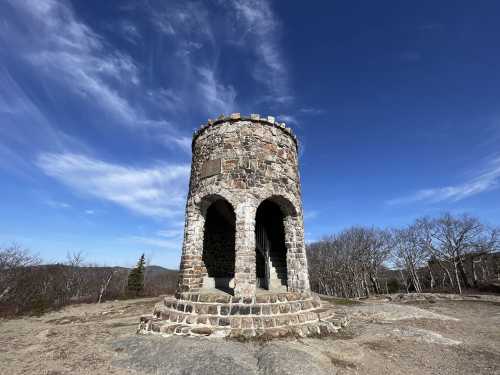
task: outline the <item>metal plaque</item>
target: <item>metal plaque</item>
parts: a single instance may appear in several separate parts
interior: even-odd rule
[[[212,176],[221,173],[221,159],[217,159],[213,160],[209,160],[205,161],[202,167],[201,172],[201,178],[204,178]]]

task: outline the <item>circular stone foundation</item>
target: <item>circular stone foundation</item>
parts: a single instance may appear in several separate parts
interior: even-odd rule
[[[308,293],[289,292],[275,293],[263,290],[257,292],[255,296],[251,298],[236,297],[227,293],[216,290],[212,291],[191,293],[191,292],[180,293],[173,297],[166,297],[159,303],[155,307],[152,315],[142,317],[139,329],[140,333],[155,333],[185,335],[229,337],[238,338],[263,337],[310,336],[325,335],[337,332],[348,323],[347,318],[330,308],[322,307],[319,299]]]

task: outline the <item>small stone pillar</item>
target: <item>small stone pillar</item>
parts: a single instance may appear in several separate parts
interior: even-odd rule
[[[255,249],[255,208],[250,204],[241,203],[238,207],[236,214],[236,243],[235,250],[236,254],[234,295],[238,297],[251,298],[255,295],[256,285],[256,277],[255,262],[256,258]]]

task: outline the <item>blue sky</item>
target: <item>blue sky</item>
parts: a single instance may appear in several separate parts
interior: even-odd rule
[[[329,1],[305,2],[250,0],[216,1],[103,1],[5,0],[0,3],[0,229],[0,244],[18,243],[39,254],[46,261],[62,261],[68,252],[82,251],[89,263],[132,266],[144,250],[155,264],[176,268],[179,262],[190,161],[191,132],[208,119],[232,112],[270,114],[294,128],[301,142],[301,170],[307,239],[311,241],[353,225],[401,226],[420,216],[468,212],[494,225],[500,225],[500,47],[499,1],[418,1]]]

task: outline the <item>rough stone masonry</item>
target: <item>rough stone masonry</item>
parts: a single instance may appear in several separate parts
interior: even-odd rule
[[[296,334],[305,335],[335,331],[341,325],[346,323],[346,319],[335,317],[333,310],[321,308],[319,301],[311,295],[310,290],[304,240],[303,214],[298,163],[298,142],[292,130],[270,116],[263,118],[254,114],[247,118],[235,113],[228,117],[223,116],[202,126],[193,136],[192,149],[192,165],[186,209],[185,229],[178,286],[175,298],[167,298],[155,307],[152,317],[143,317],[141,327],[144,332],[158,331],[166,333],[194,334],[220,332],[233,336],[243,335],[252,336],[268,333],[276,336],[276,329],[280,330],[279,335],[288,333],[291,326]]]

